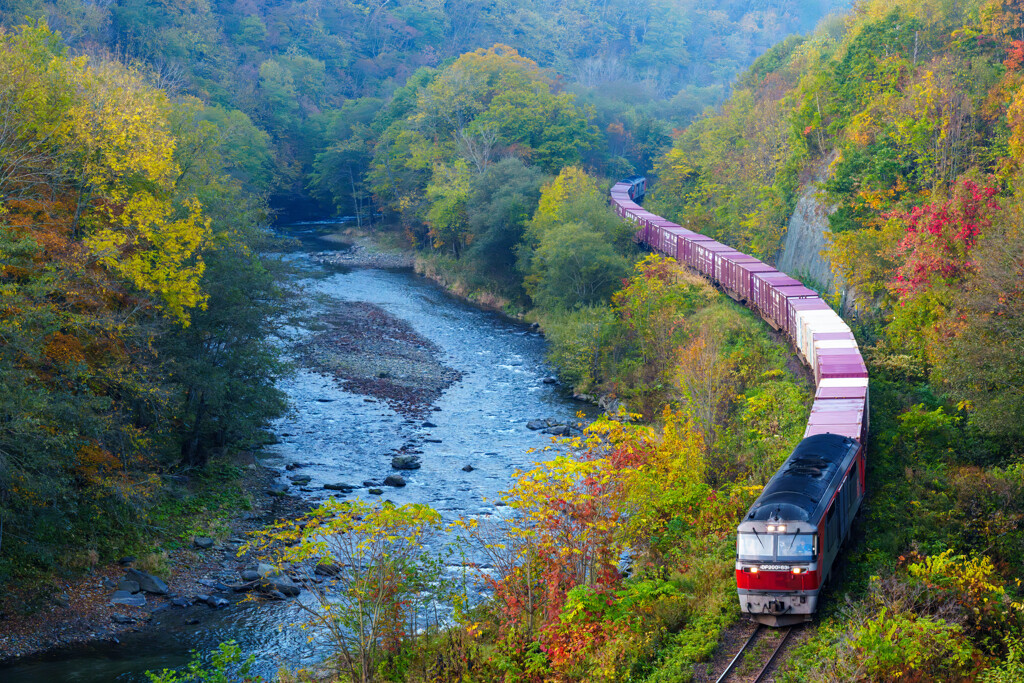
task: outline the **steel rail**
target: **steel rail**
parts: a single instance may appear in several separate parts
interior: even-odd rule
[[[793,630],[793,626],[787,628],[768,660],[757,674],[752,683],[758,683],[766,673],[780,651],[785,644]]]
[[[763,628],[763,624],[757,624],[756,628],[751,634],[743,645],[729,663],[721,675],[716,679],[716,683],[722,683],[734,669],[740,658],[749,647]]]

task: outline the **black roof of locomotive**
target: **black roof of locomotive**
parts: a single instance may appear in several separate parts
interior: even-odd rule
[[[764,488],[743,521],[764,521],[775,519],[816,523],[818,518],[824,511],[824,504],[841,481],[844,461],[856,452],[859,443],[849,437],[833,434],[820,434],[803,439]]]

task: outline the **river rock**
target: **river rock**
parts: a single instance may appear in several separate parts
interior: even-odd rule
[[[337,483],[331,483],[325,484],[323,488],[329,490],[333,490],[340,491],[349,492],[358,487],[344,482],[339,482]]]
[[[399,455],[392,458],[392,468],[400,470],[413,470],[421,468],[420,458],[415,455]]]
[[[542,433],[547,434],[558,436],[569,436],[571,432],[570,426],[562,425],[557,426],[549,427],[543,430],[542,429]]]
[[[251,569],[244,569],[240,575],[243,581],[249,582],[256,581],[260,578],[258,571]]]
[[[462,467],[462,471],[467,472],[471,472],[475,470],[475,468],[470,464],[466,464],[466,465]]]
[[[114,623],[126,625],[135,623],[135,619],[127,615],[117,614],[111,615],[111,619]]]
[[[429,421],[424,421],[421,426],[425,428],[433,428],[437,427],[437,425]]]
[[[168,587],[166,583],[158,577],[152,575],[133,568],[128,570],[126,575],[128,579],[135,581],[139,584],[141,590],[148,593],[160,595],[166,595],[168,592]]]
[[[383,494],[383,490],[379,488],[369,488],[367,492],[371,495],[381,495]]]
[[[402,487],[406,486],[406,482],[402,476],[397,474],[393,474],[386,477],[383,482],[385,486],[398,487]]]
[[[230,603],[229,601],[223,598],[216,596],[207,596],[207,598],[205,601],[208,606],[215,609],[228,606]]]
[[[318,563],[315,569],[315,574],[323,576],[336,576],[340,571],[340,567],[335,563],[328,561],[323,561]]]
[[[545,377],[541,380],[543,384],[549,384],[547,385],[556,384],[558,380],[554,377],[547,376],[549,377]]]
[[[526,423],[527,428],[531,430],[540,430],[548,427],[547,420],[532,420]]]
[[[382,485],[381,482],[374,481],[370,480],[362,481],[362,487],[378,487]]]
[[[196,548],[203,549],[207,549],[212,548],[215,542],[214,539],[207,537],[195,537],[193,541]]]
[[[277,482],[272,484],[268,487],[267,492],[269,495],[281,497],[286,496],[289,488],[288,484],[281,482]]]
[[[112,589],[110,590],[116,589],[117,585],[114,581],[109,578],[104,577],[101,582],[101,586],[106,589]]]
[[[131,593],[127,591],[117,590],[114,593],[110,600],[111,604],[120,605],[126,605],[130,606],[141,607],[146,605],[146,599],[144,595]]]
[[[128,579],[123,579],[116,585],[116,590],[121,591],[125,591],[134,594],[139,593],[141,589],[140,584],[136,581]]]
[[[426,443],[442,443],[442,439],[426,438],[422,440]]]
[[[292,579],[275,567],[265,563],[259,563],[257,567],[257,572],[260,577],[260,586],[261,590],[269,591],[277,591],[283,595],[292,597],[298,596],[301,590]]]
[[[308,475],[293,475],[289,476],[289,480],[295,484],[300,486],[305,485],[311,482],[312,477]]]
[[[171,600],[171,604],[176,607],[182,607],[182,608],[190,606],[192,603],[189,599],[182,597],[176,597]]]

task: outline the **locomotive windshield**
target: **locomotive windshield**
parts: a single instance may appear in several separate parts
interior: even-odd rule
[[[767,534],[739,533],[737,543],[737,554],[741,560],[801,562],[812,561],[815,553],[814,538],[813,534]]]
[[[809,561],[813,559],[814,555],[814,536],[810,534],[797,534],[793,535],[779,535],[777,545],[777,560],[782,561]]]
[[[774,559],[775,550],[774,545],[774,535],[762,533],[760,534],[738,533],[737,552],[741,559],[758,560],[770,560]]]

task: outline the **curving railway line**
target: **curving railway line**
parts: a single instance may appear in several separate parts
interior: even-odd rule
[[[755,258],[644,210],[639,203],[646,191],[646,179],[634,176],[612,186],[610,202],[617,214],[637,227],[635,239],[654,251],[673,258],[707,278],[733,298],[747,306],[787,337],[800,358],[809,368],[817,385],[805,436],[767,484],[738,527],[735,570],[740,609],[765,626],[784,627],[809,621],[816,610],[819,593],[828,581],[864,497],[869,398],[867,370],[851,329],[815,291]]]

